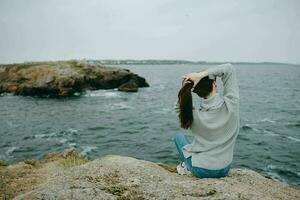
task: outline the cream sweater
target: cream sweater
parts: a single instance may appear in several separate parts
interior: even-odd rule
[[[187,134],[194,136],[193,142],[184,146],[183,149],[183,153],[186,158],[192,155],[192,166],[197,167],[214,170],[221,169],[231,164],[233,157],[233,152],[237,136],[239,132],[239,93],[237,73],[234,66],[230,64],[223,64],[206,70],[210,78],[220,77],[224,86],[223,94],[216,93],[208,98],[207,99],[203,99],[199,107],[193,109],[193,114],[194,120],[191,126],[187,131]]]

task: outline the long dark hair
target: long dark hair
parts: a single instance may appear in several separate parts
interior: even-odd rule
[[[193,121],[193,114],[192,110],[193,110],[192,96],[191,89],[193,88],[194,82],[190,80],[189,79],[185,85],[184,83],[178,94],[178,100],[177,104],[178,114],[179,119],[181,128],[188,129],[191,125]],[[210,79],[206,76],[199,81],[194,88],[193,92],[197,94],[199,97],[206,98],[211,92],[213,88],[213,83],[215,80]]]

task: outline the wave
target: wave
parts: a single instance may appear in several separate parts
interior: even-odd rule
[[[276,121],[266,118],[263,118],[263,119],[256,121],[259,122],[263,122],[276,123]]]
[[[88,97],[97,97],[112,98],[117,98],[121,97],[120,92],[119,92],[116,90],[97,90],[93,91],[89,91],[85,92],[83,96]]]
[[[14,96],[14,94],[12,93],[3,92],[5,93],[1,93],[0,96],[1,97],[10,96]]]
[[[60,133],[70,135],[68,134],[73,134],[71,135],[76,134],[78,133],[78,130],[76,129],[68,128],[68,129],[60,132]]]
[[[81,148],[83,149],[80,153],[80,154],[85,156],[90,152],[98,148],[94,146],[85,146]]]
[[[283,178],[283,177],[280,176],[277,171],[278,171],[278,167],[274,165],[270,164],[271,165],[267,165],[266,170],[266,174],[272,178],[273,180],[277,180],[281,181],[286,182]]]
[[[260,142],[255,142],[254,145],[263,146],[267,144],[265,141],[258,141]]]
[[[97,127],[92,127],[86,128],[89,130],[102,130],[107,129],[107,127],[99,126],[95,126]]]
[[[280,135],[268,130],[264,130],[262,131],[270,136],[282,136]]]
[[[300,127],[300,122],[289,122],[285,124],[285,126],[290,127]]]
[[[294,141],[299,142],[300,142],[300,139],[290,136],[286,136],[286,138],[287,138]]]
[[[245,131],[250,131],[251,130],[255,132],[259,132],[259,130],[253,126],[255,126],[255,124],[245,124],[240,127],[240,128]]]
[[[299,177],[300,179],[300,172],[295,172],[289,169],[285,168],[283,169],[278,166],[270,164],[266,166],[266,172],[271,178],[279,180],[285,182],[287,182],[286,178],[291,177]]]
[[[75,143],[67,143],[67,144],[70,148],[75,147],[78,145]]]
[[[271,179],[276,180],[283,182],[287,182],[283,180],[281,176],[280,176],[275,172],[266,172],[266,173]]]
[[[246,124],[241,127],[243,130],[252,130],[253,129],[250,125]]]
[[[53,135],[57,135],[55,133],[52,133],[48,134],[37,134],[32,137],[38,139],[43,138],[49,138],[55,136]]]
[[[20,126],[19,124],[16,124],[11,121],[5,121],[8,126],[12,128],[16,128]]]
[[[61,138],[63,139],[59,140],[59,143],[66,145],[70,148],[74,148],[78,145],[76,144],[78,143],[72,142],[69,140],[65,138]]]
[[[159,154],[164,153],[168,155],[172,153],[172,150],[168,149],[164,149],[162,150],[158,150],[153,152],[153,154]]]
[[[262,122],[266,122],[274,124],[275,123],[281,124],[282,125],[288,127],[300,127],[300,123],[299,121],[287,122],[283,122],[279,121],[277,122],[277,121],[266,118],[256,121],[259,123]]]
[[[74,135],[77,135],[78,131],[78,130],[70,128],[66,129],[59,132],[53,132],[49,134],[37,134],[33,136],[26,136],[23,138],[24,140],[31,139],[35,139],[44,140],[53,141],[57,143],[57,145],[66,145],[71,148],[77,146],[77,144],[73,142],[74,140],[72,139]]]
[[[65,138],[64,138],[59,141],[59,142],[63,144],[66,144],[68,140]]]
[[[75,135],[79,132],[78,131],[77,129],[67,128],[69,129],[63,130],[57,133],[53,132],[49,134],[37,134],[32,137],[33,136],[27,136],[23,138],[25,139],[47,139],[51,138],[60,137],[66,135]]]
[[[250,141],[250,139],[246,137],[248,136],[241,134],[239,134],[238,137],[238,139],[246,141]]]
[[[293,141],[298,142],[300,142],[300,139],[290,136],[282,135],[278,134],[268,130],[264,130],[262,131],[270,136],[274,136],[279,137],[286,138]]]
[[[132,109],[135,107],[130,106],[123,102],[118,102],[120,103],[115,103],[107,106],[109,110],[121,110]]]
[[[13,146],[11,147],[10,147],[6,150],[5,154],[7,155],[5,156],[11,156],[13,153],[14,152],[19,149],[19,147]]]

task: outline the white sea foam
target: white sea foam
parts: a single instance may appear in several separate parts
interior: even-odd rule
[[[78,130],[70,128],[68,128],[65,132],[67,133],[74,134],[78,133]]]
[[[57,133],[53,132],[49,134],[48,133],[48,137],[52,138],[53,137],[57,136]]]
[[[284,181],[285,182],[283,178],[282,180],[282,177],[276,173],[274,172],[267,172],[267,173],[273,180]]]
[[[259,122],[263,122],[276,123],[276,121],[266,118],[262,119],[257,121]]]
[[[268,166],[267,164],[267,169],[271,169],[272,170],[277,169],[277,166],[270,164]]]
[[[11,93],[9,93],[3,92],[5,93],[1,93],[0,96],[0,97],[7,96],[13,96],[15,94]]]
[[[34,138],[48,138],[49,136],[45,134],[38,134],[34,135]]]
[[[34,138],[37,139],[41,139],[52,140],[56,138],[60,138],[62,139],[58,140],[60,143],[65,144],[67,143],[68,139],[63,137],[69,137],[67,136],[73,135],[78,133],[78,130],[70,128],[69,128],[65,130],[57,133],[53,132],[49,134],[38,134],[34,135]],[[64,138],[61,138],[62,137]]]
[[[300,139],[290,136],[286,136],[286,138],[287,138],[294,141],[299,142],[300,142]]]
[[[75,143],[68,143],[68,146],[71,147],[76,147],[78,145]]]
[[[247,123],[242,126],[242,127],[251,129],[255,132],[260,132],[260,130],[256,128],[253,127],[257,125],[255,124],[251,124]]]
[[[279,135],[267,130],[263,130],[263,132],[271,136],[281,136]]]
[[[130,106],[124,102],[118,102],[120,103],[116,103],[109,105],[108,106],[109,110],[121,110],[130,109],[134,109],[132,108],[134,107]]]
[[[91,97],[97,97],[112,98],[118,98],[120,97],[120,93],[118,91],[112,90],[96,90],[94,91],[88,91],[82,96]]]
[[[48,138],[46,139],[52,138],[58,135],[56,134],[58,133],[53,132],[49,134],[38,134],[34,135],[34,138],[40,138],[38,139],[44,138]]]
[[[285,125],[290,126],[300,126],[300,122],[289,122],[285,123]]]
[[[64,138],[59,141],[59,142],[63,144],[65,144],[68,140],[65,138]]]
[[[87,154],[95,149],[97,149],[97,147],[93,146],[86,146],[82,147],[83,150],[79,153],[82,155],[87,155]]]
[[[272,131],[263,130],[263,132],[271,136],[275,136],[284,137],[291,140],[298,142],[300,142],[300,139],[290,136],[281,135],[271,132]]]
[[[11,156],[14,151],[20,148],[13,146],[11,147],[9,147],[6,152],[7,157],[8,156]]]
[[[272,179],[277,180],[284,182],[287,182],[287,180],[283,177],[279,175],[276,171],[276,170],[280,170],[280,167],[279,167],[275,165],[269,164],[268,166],[267,164],[266,170],[267,168],[267,173]]]

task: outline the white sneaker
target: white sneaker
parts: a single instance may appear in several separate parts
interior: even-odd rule
[[[177,167],[177,173],[180,175],[191,175],[191,173],[187,168],[187,167],[184,162],[180,162],[180,163]]]

